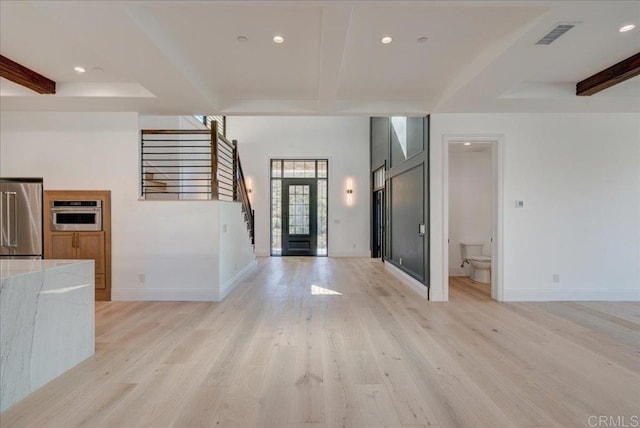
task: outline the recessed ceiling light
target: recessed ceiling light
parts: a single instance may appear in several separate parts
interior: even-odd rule
[[[385,36],[381,38],[381,43],[385,44],[389,44],[393,41],[392,37],[388,36]]]
[[[85,73],[86,71],[86,69],[80,66],[76,66],[75,68],[74,66],[74,71],[76,71],[78,73]]]
[[[242,36],[238,36],[237,39],[238,42],[244,42],[248,41],[248,38],[246,36],[240,35]]]
[[[469,146],[472,144],[470,142],[466,142],[465,141],[464,146]]]
[[[277,35],[273,37],[273,41],[278,44],[280,44],[284,42],[284,37],[280,35]]]
[[[634,24],[623,25],[619,30],[619,32],[627,32],[632,30],[636,27],[635,26]]]
[[[424,36],[422,37],[421,37],[417,39],[417,43],[423,43],[427,42],[428,38]]]

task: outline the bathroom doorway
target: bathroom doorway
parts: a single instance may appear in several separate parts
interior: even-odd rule
[[[444,167],[443,194],[444,198],[443,259],[443,277],[446,281],[446,293],[447,299],[451,288],[479,298],[502,300],[501,250],[502,198],[502,138],[497,136],[449,136],[444,139],[443,155]]]

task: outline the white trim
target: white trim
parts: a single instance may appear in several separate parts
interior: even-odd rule
[[[177,289],[151,288],[118,288],[112,290],[112,300],[117,301],[218,301],[218,290],[189,289],[181,288]]]
[[[496,263],[492,265],[492,285],[491,292],[494,299],[500,301],[504,301],[504,261],[503,257],[504,231],[503,215],[504,211],[504,135],[498,137],[495,144],[492,145],[492,162],[494,186],[494,216],[493,220],[494,240],[492,247],[492,260],[496,260]]]
[[[362,252],[364,251],[331,251],[328,256],[331,257],[339,258],[346,257],[364,257],[368,258],[372,257],[370,251]]]
[[[504,301],[504,294],[503,273],[504,269],[503,252],[503,202],[504,196],[503,192],[504,154],[505,137],[501,134],[474,134],[468,135],[458,134],[443,135],[441,144],[442,178],[442,220],[443,224],[442,231],[442,266],[431,266],[440,271],[442,275],[441,291],[442,301],[449,301],[449,266],[448,246],[449,224],[449,185],[448,181],[449,167],[449,144],[469,141],[488,142],[492,143],[492,154],[494,177],[494,202],[492,261],[492,281],[491,294],[494,299],[500,301]]]
[[[219,301],[221,301],[240,283],[240,279],[247,273],[251,270],[257,268],[257,260],[254,260],[233,276],[230,280],[223,284],[219,288]]]
[[[519,290],[515,289],[509,290],[504,295],[504,301],[514,302],[517,301],[640,301],[640,290],[636,289],[613,289],[604,287],[600,289],[566,289],[560,290],[552,288],[524,289]]]
[[[257,260],[254,260],[237,273],[228,281],[217,290],[213,289],[206,290],[193,288],[120,288],[112,290],[112,300],[117,301],[221,301],[239,284],[242,277],[251,270],[257,267]]]
[[[426,299],[428,299],[428,287],[418,281],[390,263],[386,262],[384,266],[387,271],[397,278],[402,282],[407,285],[413,290]]]

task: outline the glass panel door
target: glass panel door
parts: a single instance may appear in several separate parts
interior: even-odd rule
[[[282,217],[284,221],[282,235],[282,256],[290,255],[311,256],[316,255],[317,251],[317,184],[315,179],[293,179],[282,179],[283,184],[282,199],[281,205],[283,210]]]
[[[270,163],[271,179],[271,255],[275,256],[286,255],[310,255],[327,256],[328,252],[328,176],[329,164],[327,159],[272,159]]]

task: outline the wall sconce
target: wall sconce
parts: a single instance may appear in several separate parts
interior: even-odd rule
[[[252,189],[253,185],[252,180],[249,176],[245,179],[246,189],[250,202],[254,202],[252,200]]]
[[[353,191],[354,193],[353,186],[353,180],[349,177],[346,182],[346,202],[347,206],[352,206],[353,204]]]

